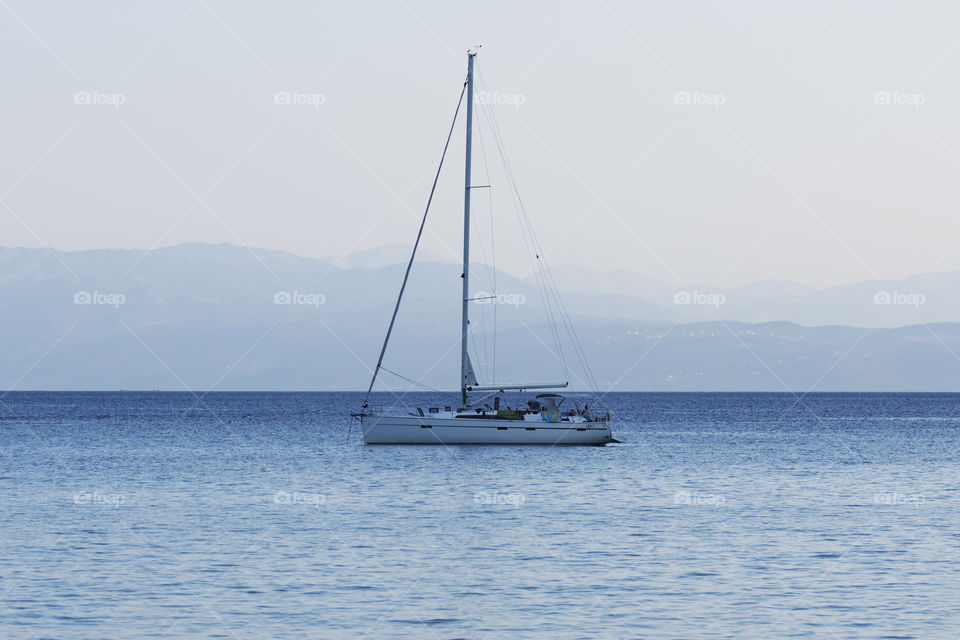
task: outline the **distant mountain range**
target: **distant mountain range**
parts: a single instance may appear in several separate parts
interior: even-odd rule
[[[872,280],[820,289],[796,282],[765,280],[730,289],[701,284],[677,285],[639,275],[625,270],[601,271],[575,265],[561,265],[552,267],[554,278],[568,297],[584,305],[572,304],[583,314],[600,317],[672,322],[718,320],[754,323],[784,321],[808,326],[833,325],[892,328],[916,324],[960,321],[960,272],[945,272],[917,275],[901,280]],[[338,266],[374,268],[408,261],[410,247],[402,245],[389,245],[383,248],[356,253],[339,260]],[[529,274],[519,279],[498,271],[498,289],[502,292],[522,293],[528,298],[536,293],[535,277]],[[418,261],[455,263],[435,255],[418,256]],[[483,266],[473,270],[484,276],[489,267]]]
[[[0,384],[4,389],[335,390],[366,388],[393,305],[409,248],[396,246],[327,260],[304,258],[283,252],[224,245],[188,244],[152,250],[61,251],[0,247]],[[925,274],[898,281],[872,281],[822,289],[771,280],[729,290],[697,285],[676,286],[623,271],[603,272],[561,265],[553,270],[598,385],[607,390],[740,391],[954,391],[960,389],[960,306],[960,272]],[[472,267],[475,295],[498,295],[474,306],[473,356],[482,382],[555,380],[561,367],[534,278],[495,272],[482,265]],[[415,267],[384,366],[431,388],[452,389],[458,379],[460,266],[436,256],[426,256]],[[574,386],[583,387],[587,376],[570,347],[563,349]],[[384,372],[382,388],[407,389],[410,383]],[[492,326],[497,323],[495,351]]]

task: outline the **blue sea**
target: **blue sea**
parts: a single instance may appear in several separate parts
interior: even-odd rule
[[[0,398],[0,638],[958,638],[960,623],[960,396],[945,394],[609,394],[618,444],[600,447],[364,446],[348,414],[359,409],[359,393],[83,393],[11,392]],[[410,393],[404,400],[414,407],[452,403],[449,397]],[[390,405],[390,393],[375,400]]]

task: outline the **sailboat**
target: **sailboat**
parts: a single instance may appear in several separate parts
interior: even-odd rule
[[[554,391],[569,387],[569,381],[555,383],[479,384],[468,351],[468,335],[470,324],[470,303],[477,301],[469,293],[471,190],[480,186],[471,184],[474,89],[474,68],[478,47],[467,51],[467,75],[416,239],[376,367],[360,412],[351,415],[359,419],[365,444],[434,444],[569,445],[603,445],[615,441],[611,435],[609,414],[590,413],[589,404],[581,405],[576,396]],[[394,410],[388,411],[369,406],[369,399],[379,372],[383,369],[383,361],[401,303],[450,141],[465,95],[466,99],[465,175],[462,292],[460,391],[459,407],[418,407],[405,413]],[[507,391],[540,392],[519,408],[500,409],[500,398]],[[486,394],[477,400],[476,393]]]

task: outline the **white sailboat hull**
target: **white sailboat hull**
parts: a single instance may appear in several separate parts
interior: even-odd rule
[[[542,421],[505,420],[492,418],[475,418],[432,415],[418,416],[360,415],[365,444],[445,444],[564,445],[603,445],[613,441],[608,422],[561,422],[553,423]]]

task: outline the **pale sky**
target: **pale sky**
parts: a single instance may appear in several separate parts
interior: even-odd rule
[[[3,0],[0,24],[0,132],[0,245],[76,249],[161,246],[187,242],[232,242],[321,257],[412,241],[465,72],[465,50],[481,43],[480,64],[489,87],[513,102],[494,106],[528,212],[551,262],[623,269],[670,281],[734,286],[765,278],[794,280],[820,286],[873,278],[898,278],[921,272],[960,269],[960,180],[959,6],[951,3],[885,2],[490,2],[238,3],[222,1],[76,3]],[[426,249],[459,256],[463,163],[460,126],[430,221]],[[497,264],[520,274],[527,262],[509,249],[509,236]],[[275,104],[278,90],[305,104]]]

